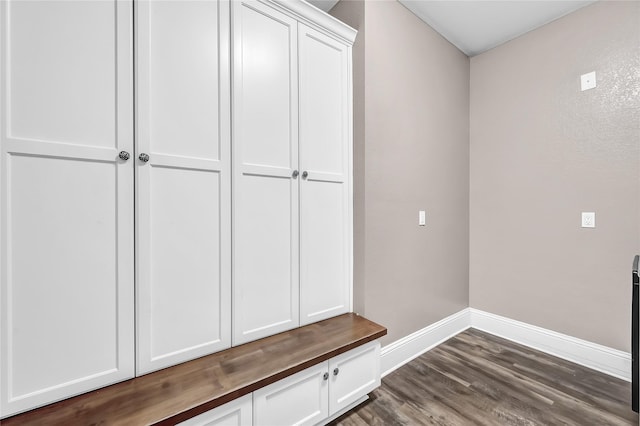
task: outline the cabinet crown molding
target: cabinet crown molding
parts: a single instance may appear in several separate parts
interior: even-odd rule
[[[315,29],[342,40],[350,45],[354,43],[357,31],[341,21],[319,9],[305,1],[297,0],[259,0],[264,3],[275,6],[289,14],[293,14],[297,20],[311,26]]]

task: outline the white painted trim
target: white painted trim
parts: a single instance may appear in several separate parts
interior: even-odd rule
[[[469,328],[470,324],[469,308],[466,308],[435,323],[402,338],[386,346],[381,349],[381,369],[383,377],[405,364],[461,332]]]
[[[258,0],[284,12],[293,17],[297,20],[320,31],[340,40],[350,45],[354,43],[357,31],[334,17],[305,1],[293,0]]]
[[[631,382],[631,357],[629,353],[532,325],[497,315],[470,308],[470,325],[474,328],[515,342],[601,372]]]
[[[631,354],[595,343],[504,317],[472,308],[467,308],[383,347],[381,351],[381,368],[383,377],[410,361],[468,328],[474,328],[506,339],[609,375],[627,381],[631,381]]]

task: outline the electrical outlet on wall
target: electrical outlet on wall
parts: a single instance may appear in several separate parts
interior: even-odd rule
[[[426,212],[424,211],[419,211],[419,226],[425,226],[426,224]]]
[[[595,228],[595,212],[582,212],[582,227],[585,228]]]
[[[592,89],[596,87],[596,73],[597,72],[593,71],[592,72],[585,74],[581,75],[581,91]]]

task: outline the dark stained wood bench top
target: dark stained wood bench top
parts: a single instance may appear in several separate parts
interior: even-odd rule
[[[68,399],[31,411],[1,420],[2,426],[27,425],[148,425],[152,424],[171,425],[195,416],[328,359],[383,336],[387,333],[387,329],[356,314],[349,313],[242,345]]]

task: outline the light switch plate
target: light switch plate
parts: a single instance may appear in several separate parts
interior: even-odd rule
[[[596,72],[594,71],[589,73],[581,75],[581,91],[592,89],[596,87]]]
[[[595,228],[595,212],[582,212],[582,227],[585,228]]]
[[[419,225],[421,226],[425,226],[426,224],[426,212],[424,211],[419,211]]]

